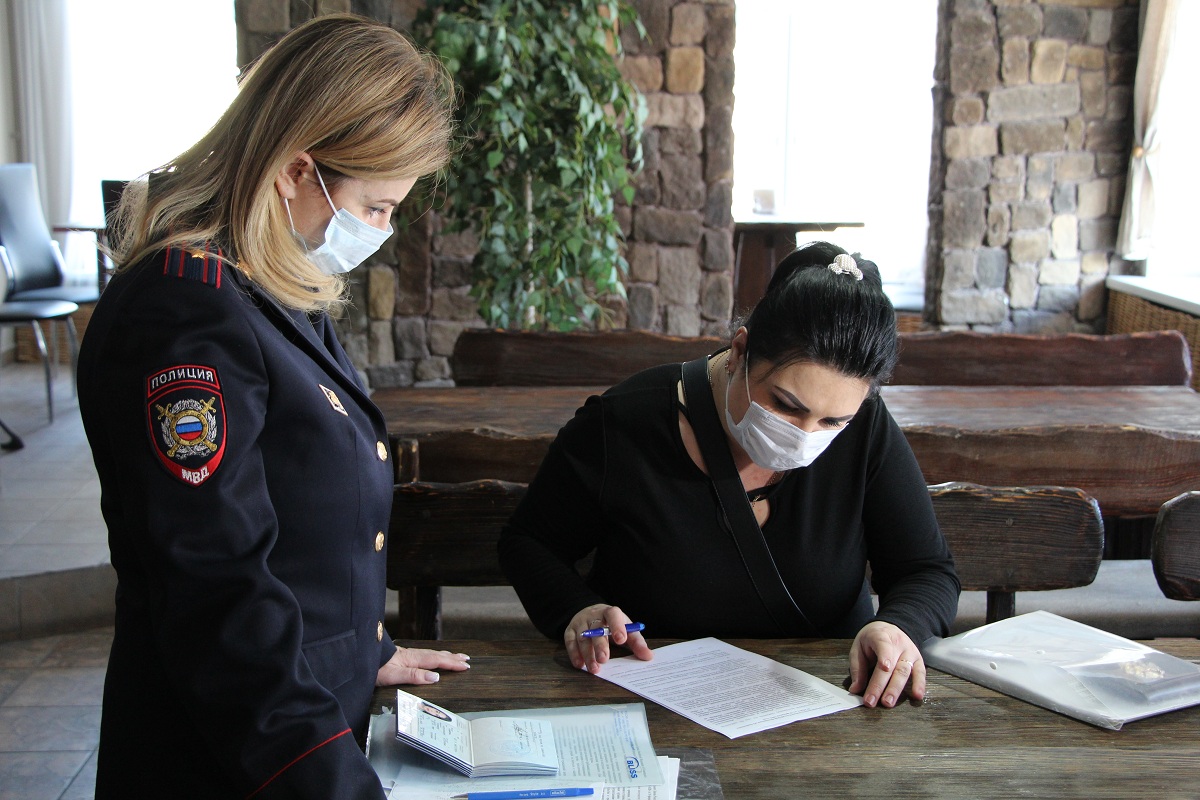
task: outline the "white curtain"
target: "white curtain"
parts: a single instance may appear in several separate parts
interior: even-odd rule
[[[1126,191],[1118,232],[1117,253],[1127,260],[1145,260],[1150,254],[1154,223],[1154,201],[1153,178],[1157,166],[1161,135],[1158,124],[1159,94],[1175,31],[1175,24],[1180,0],[1143,0],[1144,14],[1134,88],[1133,109],[1133,140]]]
[[[15,71],[14,97],[17,108],[17,128],[19,133],[18,160],[35,164],[44,213],[49,226],[67,222],[70,209],[72,168],[71,107],[66,19],[66,0],[9,0],[12,9],[11,30]]]

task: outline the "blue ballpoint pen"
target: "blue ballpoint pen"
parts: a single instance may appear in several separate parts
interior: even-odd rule
[[[585,796],[594,794],[593,788],[569,788],[530,790],[480,792],[471,792],[454,796],[454,800],[521,800],[525,798],[542,798],[575,797]]]
[[[579,635],[584,638],[606,637],[611,635],[611,629],[607,626],[586,630]],[[644,623],[636,622],[625,625],[625,631],[628,633],[643,631],[645,627]]]

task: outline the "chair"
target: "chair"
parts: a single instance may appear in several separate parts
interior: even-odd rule
[[[0,303],[0,327],[30,324],[38,351],[44,366],[49,421],[53,423],[53,400],[52,371],[50,357],[40,325],[41,321],[65,321],[70,347],[73,375],[76,367],[78,348],[74,328],[69,319],[80,308],[77,304],[63,300],[44,299]],[[1,421],[0,426],[12,437],[9,443],[2,445],[4,449],[19,449],[22,445],[21,440]],[[8,261],[4,246],[0,246],[0,259],[6,267]],[[57,335],[52,338],[54,344],[53,351],[57,354]]]
[[[3,300],[11,302],[59,301],[79,305],[97,302],[100,288],[96,285],[66,286],[61,253],[56,242],[52,239],[42,212],[33,164],[0,164],[0,243],[6,250],[6,258],[3,265],[8,281],[7,293]],[[71,316],[57,313],[47,319],[59,320],[64,324],[71,345],[72,377],[74,383],[77,354],[75,326]]]
[[[40,300],[61,300],[82,305],[96,302],[99,295],[98,287],[93,285],[65,286],[62,256],[43,217],[33,164],[0,164],[0,243],[7,249],[9,290],[5,299],[13,301]]]
[[[526,485],[493,480],[483,480],[463,483],[402,483],[395,486],[389,532],[387,558],[387,585],[398,592],[399,621],[392,628],[393,635],[406,639],[439,639],[442,633],[441,586],[510,586],[498,563],[497,548],[500,532],[526,491]]]
[[[1104,529],[1098,502],[1081,490],[1063,487],[990,487],[953,481],[928,487],[938,523],[949,544],[963,589],[987,592],[986,624],[1015,615],[1015,592],[1079,587],[1089,585],[1096,577],[1103,555]]]
[[[1155,577],[1163,594],[1169,599],[1191,601],[1200,600],[1200,491],[1190,491],[1182,494],[1164,503],[1157,516],[1154,528],[1151,560]]]
[[[101,189],[105,223],[103,231],[98,235],[98,247],[108,248],[114,240],[116,216],[122,195],[129,181],[119,180],[101,180]],[[100,255],[101,262],[104,266],[100,279],[100,289],[103,290],[109,276],[115,267],[105,250],[101,250]]]

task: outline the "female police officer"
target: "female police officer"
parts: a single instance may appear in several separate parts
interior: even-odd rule
[[[102,486],[102,505],[118,580],[116,626],[105,687],[96,797],[382,797],[380,783],[359,748],[375,684],[435,682],[438,669],[467,669],[465,655],[395,647],[383,630],[385,543],[393,481],[384,427],[326,315],[344,296],[341,273],[359,264],[391,234],[389,219],[416,179],[444,167],[450,150],[450,84],[443,70],[391,28],[354,17],[329,15],[292,30],[246,74],[235,101],[206,136],[123,199],[116,255],[121,268],[96,307],[80,357],[80,406]]]

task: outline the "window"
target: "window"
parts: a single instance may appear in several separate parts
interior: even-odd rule
[[[937,18],[937,0],[846,0],[836,3],[823,0],[738,0],[734,118],[734,218],[741,221],[751,213],[755,190],[773,191],[777,217],[788,220],[865,222],[865,228],[833,230],[826,238],[879,264],[886,282],[921,284],[924,278],[929,172],[933,115],[932,94]]]
[[[1160,91],[1159,114],[1160,151],[1157,170],[1152,175],[1155,197],[1153,249],[1147,262],[1147,275],[1154,276],[1200,278],[1200,256],[1191,235],[1195,227],[1195,192],[1200,183],[1200,151],[1194,139],[1194,132],[1200,124],[1200,114],[1193,100],[1195,77],[1200,75],[1200,3],[1182,1],[1179,5],[1174,41],[1165,70]]]
[[[201,137],[225,109],[235,94],[237,77],[236,34],[233,0],[191,0],[186,3],[165,3],[160,0],[113,0],[101,4],[90,0],[67,0],[73,124],[73,169],[71,221],[82,225],[104,225],[100,183],[104,179],[130,180],[173,158]],[[96,274],[94,240],[90,235],[74,234],[68,239],[66,257],[72,274]]]

